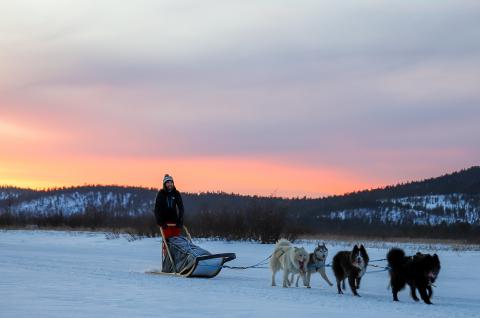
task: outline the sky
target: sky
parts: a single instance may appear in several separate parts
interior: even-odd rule
[[[172,174],[179,189],[187,192],[222,191],[248,194],[314,197],[348,192],[436,176],[480,164],[480,1],[347,0],[343,1],[271,0],[252,1],[208,0],[114,1],[18,0],[0,2],[0,184],[37,188],[89,184],[114,184],[159,187],[165,173]]]

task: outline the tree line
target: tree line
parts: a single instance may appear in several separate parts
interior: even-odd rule
[[[384,239],[400,237],[411,238],[445,239],[462,240],[466,242],[480,244],[480,226],[464,223],[425,225],[386,223],[356,219],[301,218],[287,210],[287,206],[266,201],[253,203],[244,208],[236,210],[226,209],[206,209],[194,214],[186,214],[185,223],[194,237],[234,240],[248,240],[266,243],[272,243],[283,237],[292,240],[302,237],[310,237],[327,238],[331,236],[338,237],[344,236],[377,239]],[[0,228],[16,228],[35,227],[48,229],[52,228],[86,230],[98,230],[116,233],[128,233],[138,238],[159,236],[159,231],[153,213],[135,215],[121,214],[115,214],[92,207],[88,207],[84,212],[71,214],[55,213],[42,214],[36,213],[10,213],[4,211],[0,213]]]
[[[464,240],[477,243],[480,239],[478,222],[474,224],[462,223],[430,225],[383,223],[378,220],[346,219],[328,219],[328,214],[333,211],[363,208],[378,211],[384,203],[380,200],[435,194],[451,194],[466,193],[480,209],[480,167],[473,167],[461,171],[435,178],[377,189],[356,192],[343,195],[320,198],[288,198],[251,196],[220,192],[212,193],[184,193],[183,197],[187,211],[185,221],[195,236],[233,240],[253,240],[263,242],[273,242],[280,237],[295,238],[303,236],[322,235],[341,235],[377,238],[402,237]],[[128,232],[140,236],[155,236],[159,234],[153,214],[153,204],[157,190],[152,188],[89,185],[89,186],[35,190],[7,187],[0,187],[0,193],[15,193],[0,199],[0,228],[36,226],[43,228],[65,228],[116,231]],[[87,201],[83,210],[76,213],[70,213],[60,206],[54,207],[47,211],[17,211],[13,208],[23,202],[49,197],[73,194],[101,193],[105,197],[110,193],[129,195],[128,206],[105,202],[97,205]]]

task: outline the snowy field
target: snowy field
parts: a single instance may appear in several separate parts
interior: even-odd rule
[[[388,288],[388,274],[384,272],[365,274],[361,291],[362,298],[353,297],[349,290],[343,295],[337,295],[334,287],[330,287],[317,275],[312,278],[312,289],[271,287],[269,269],[252,269],[244,271],[225,269],[214,279],[193,279],[147,275],[143,272],[159,267],[160,239],[146,239],[130,242],[123,238],[108,241],[102,233],[58,232],[52,231],[0,231],[0,317],[116,317],[297,317],[301,316],[330,317],[424,317],[480,317],[480,272],[477,267],[480,262],[480,251],[457,252],[442,248],[437,251],[443,264],[434,294],[432,306],[414,302],[405,289],[400,295],[400,302],[394,303]],[[235,252],[238,258],[228,265],[249,265],[259,261],[271,254],[272,246],[250,243],[207,241],[201,240],[198,244],[214,253]],[[366,242],[371,259],[384,258],[387,250],[383,245]],[[337,250],[347,248],[343,243],[330,244],[329,262]],[[415,245],[407,245],[406,250],[411,253],[417,250],[428,251]],[[326,271],[333,283],[334,277],[330,268]],[[313,243],[303,245],[309,250],[313,250]],[[277,285],[281,279],[280,272],[277,276]]]

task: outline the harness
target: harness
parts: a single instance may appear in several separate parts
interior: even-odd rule
[[[307,266],[307,269],[310,271],[317,271],[322,268],[326,267],[327,265],[322,264],[318,263],[312,263]]]
[[[303,270],[304,266],[302,266],[299,268],[299,272],[302,274],[306,274],[307,273]],[[277,256],[279,258],[285,254],[287,252],[283,250],[281,250],[276,252],[281,252],[281,254]],[[275,252],[271,254],[267,259],[270,259],[275,253]],[[307,271],[308,269],[308,265],[307,266]],[[308,260],[307,263],[308,264]]]
[[[307,265],[307,270],[309,271],[313,271],[313,270],[317,271],[322,268],[326,267],[328,265],[325,265],[325,260],[321,261],[316,257],[315,253],[312,253],[312,257],[314,260],[314,262],[310,264]]]

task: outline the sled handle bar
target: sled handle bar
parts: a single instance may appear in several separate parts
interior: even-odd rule
[[[183,228],[188,237],[191,242],[192,242],[192,238],[186,226],[184,224]]]
[[[163,229],[160,225],[160,230],[162,237],[163,242],[162,246],[164,244],[167,251],[168,256],[172,265],[173,269],[176,275],[177,273],[177,272],[175,264],[172,257],[167,243],[166,244],[166,239],[163,230]]]

